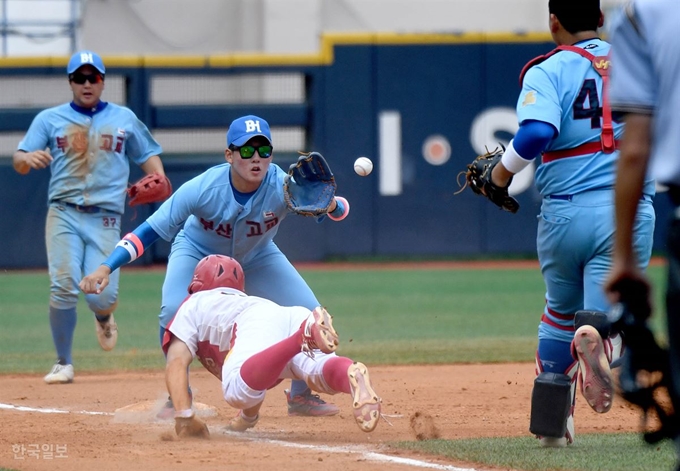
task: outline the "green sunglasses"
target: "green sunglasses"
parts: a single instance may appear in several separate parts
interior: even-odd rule
[[[229,149],[233,151],[238,151],[242,159],[249,159],[253,157],[256,150],[261,158],[267,158],[271,157],[273,151],[273,147],[271,145],[267,145],[256,147],[248,145],[237,147],[233,145]]]

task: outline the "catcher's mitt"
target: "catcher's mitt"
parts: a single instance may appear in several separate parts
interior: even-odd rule
[[[284,182],[284,199],[289,210],[297,214],[316,217],[326,215],[333,200],[337,186],[332,172],[322,155],[316,152],[311,152],[300,156],[297,162],[291,165]]]
[[[491,173],[494,167],[499,163],[506,148],[502,146],[475,158],[473,162],[467,165],[467,170],[460,173],[465,175],[466,182],[459,192],[463,190],[468,185],[476,194],[483,195],[500,208],[511,213],[516,213],[519,208],[519,202],[508,194],[508,188],[512,180],[512,177],[506,187],[500,187],[494,184],[491,179]]]
[[[145,176],[128,188],[127,193],[130,199],[129,205],[133,206],[155,202],[160,202],[166,200],[172,193],[172,187],[170,181],[166,176],[157,173],[153,173]]]

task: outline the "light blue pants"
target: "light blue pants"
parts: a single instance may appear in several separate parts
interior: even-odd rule
[[[82,213],[73,208],[57,203],[50,203],[46,221],[46,242],[50,282],[50,306],[63,310],[75,308],[80,294],[79,283],[83,276],[96,270],[112,251],[120,238],[121,215],[112,212]],[[120,273],[118,269],[110,275],[110,283],[101,294],[90,294],[85,296],[86,301],[91,310],[96,313],[107,313],[115,304],[117,300]]]
[[[607,312],[610,306],[602,287],[610,269],[615,228],[613,190],[586,192],[572,196],[570,200],[544,198],[539,217],[537,244],[539,260],[546,287],[546,302],[543,318],[538,328],[539,348],[541,340],[559,341],[564,343],[564,349],[549,349],[555,354],[564,358],[540,358],[547,365],[564,365],[572,362],[569,347],[574,335],[573,325],[575,312],[583,309]],[[640,203],[634,230],[634,246],[642,269],[646,268],[651,256],[655,218],[655,213],[650,198],[646,197]],[[549,367],[544,371],[552,371]]]

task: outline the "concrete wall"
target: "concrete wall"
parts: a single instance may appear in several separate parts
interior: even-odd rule
[[[7,5],[6,16],[0,8],[0,21],[6,20],[18,34],[8,36],[5,47],[8,56],[69,54],[71,47],[66,26],[73,18],[77,23],[77,47],[87,47],[105,54],[137,55],[214,54],[241,52],[304,53],[318,51],[320,34],[330,32],[545,32],[548,18],[547,0],[134,0],[0,0],[0,5]],[[601,0],[602,8],[608,13],[626,0]],[[26,21],[47,22],[52,24],[45,27],[26,26]],[[31,34],[51,32],[55,37],[30,38]]]
[[[320,35],[326,32],[540,32],[546,31],[548,17],[548,2],[544,0],[230,0],[141,0],[134,2],[115,2],[108,0],[90,0],[84,16],[81,38],[83,45],[107,53],[177,54],[182,53],[218,54],[238,51],[253,52],[304,53],[318,51]],[[603,0],[602,5],[606,11],[624,0]],[[132,30],[121,36],[122,25],[126,25]]]

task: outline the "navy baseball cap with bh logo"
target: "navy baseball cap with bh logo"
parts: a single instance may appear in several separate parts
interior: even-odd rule
[[[229,127],[227,134],[227,147],[230,147],[231,145],[240,146],[244,145],[247,141],[256,136],[261,136],[267,139],[270,145],[272,142],[270,128],[266,120],[253,115],[248,115],[234,120]]]
[[[86,65],[91,65],[99,71],[103,75],[105,75],[105,66],[100,56],[94,52],[87,50],[82,50],[72,55],[67,66],[67,74],[73,74],[79,67]]]

